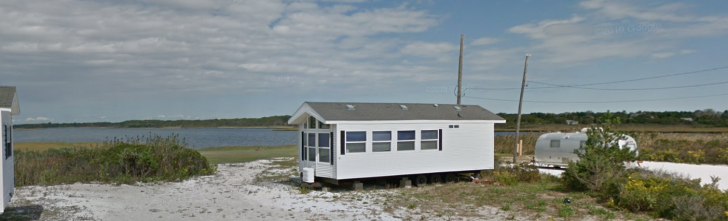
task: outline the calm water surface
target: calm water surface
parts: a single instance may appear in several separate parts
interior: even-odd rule
[[[16,130],[14,136],[15,142],[102,142],[116,138],[119,138],[143,136],[147,137],[151,134],[157,135],[165,137],[177,134],[187,142],[189,146],[196,149],[209,147],[232,146],[271,146],[294,145],[298,143],[298,131],[274,131],[270,129],[234,128],[208,128],[170,129],[143,129],[121,128],[50,128],[48,129]],[[495,135],[511,135],[515,132],[496,132]]]

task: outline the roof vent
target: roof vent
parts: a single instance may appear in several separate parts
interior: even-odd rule
[[[436,104],[433,104],[434,107],[438,107],[440,105]]]
[[[455,110],[459,112],[460,110],[461,112],[462,108],[458,106],[453,106]]]
[[[400,108],[403,110],[408,110],[408,107],[405,105],[400,105]]]
[[[355,110],[355,106],[350,104],[348,104],[345,106],[348,108],[346,109],[351,111]]]

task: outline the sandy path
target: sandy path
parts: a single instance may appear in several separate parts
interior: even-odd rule
[[[381,210],[378,206],[360,201],[343,201],[333,197],[339,194],[316,191],[304,195],[288,184],[272,182],[254,182],[255,176],[270,167],[270,161],[263,160],[247,163],[219,165],[217,175],[198,177],[182,182],[157,184],[127,185],[77,184],[44,187],[35,186],[18,188],[10,207],[41,208],[40,220],[183,220],[320,220],[324,219],[339,220],[397,220],[389,214],[376,212]]]

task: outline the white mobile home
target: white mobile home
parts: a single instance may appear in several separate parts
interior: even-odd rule
[[[2,125],[0,132],[2,139],[0,146],[2,153],[0,157],[0,166],[2,166],[0,172],[2,176],[2,182],[0,182],[2,186],[2,194],[0,198],[2,205],[0,212],[3,212],[6,207],[9,203],[14,193],[14,168],[13,145],[13,132],[12,115],[18,115],[20,112],[15,87],[4,86],[0,86],[0,125]]]
[[[339,181],[381,177],[416,176],[415,182],[419,184],[435,181],[454,179],[455,173],[494,169],[494,123],[505,123],[504,119],[477,105],[420,104],[404,103],[349,103],[305,102],[291,117],[287,123],[299,126],[300,141],[299,152],[299,171],[312,172],[315,179],[335,183]],[[304,177],[304,181],[311,182],[308,178]]]
[[[534,158],[535,164],[542,166],[551,166],[558,167],[567,166],[570,161],[578,161],[578,156],[573,152],[585,144],[588,139],[585,127],[581,132],[565,133],[557,132],[544,134],[539,137],[536,143],[534,153]],[[637,149],[637,144],[634,138],[625,135],[624,139],[616,141],[621,149],[626,147],[636,151]]]

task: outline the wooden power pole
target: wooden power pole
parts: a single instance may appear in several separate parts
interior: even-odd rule
[[[462,75],[463,52],[463,46],[464,34],[461,34],[460,49],[459,63],[458,76],[457,96],[457,105],[460,106],[461,104]]]
[[[517,161],[518,153],[517,155],[519,139],[520,131],[520,125],[522,109],[522,106],[524,91],[526,79],[527,74],[528,60],[531,55],[526,53],[522,83],[522,84],[519,103],[518,110],[517,122],[516,127],[515,138],[513,154],[513,163],[517,165]]]

